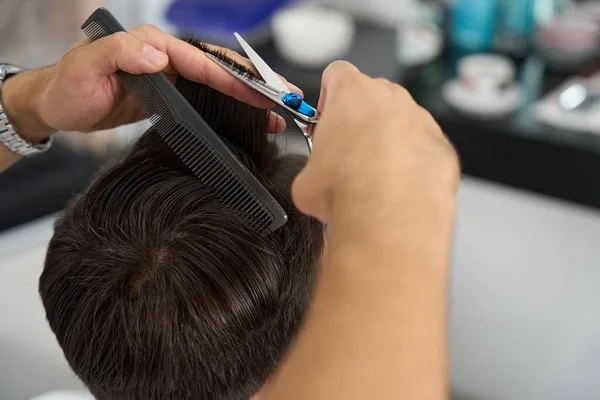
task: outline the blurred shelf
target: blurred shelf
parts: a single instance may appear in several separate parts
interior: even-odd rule
[[[600,202],[600,136],[572,131],[567,131],[541,125],[532,119],[529,113],[530,104],[561,83],[568,75],[549,71],[541,60],[531,57],[519,63],[519,79],[526,89],[528,101],[516,114],[494,120],[480,120],[464,116],[456,112],[441,99],[440,90],[441,84],[454,75],[454,66],[458,57],[454,54],[446,54],[430,65],[409,70],[399,68],[395,58],[395,31],[370,25],[359,25],[353,49],[346,59],[355,64],[365,73],[374,77],[383,77],[401,83],[409,89],[417,101],[430,111],[444,130],[460,154],[463,170],[466,174],[599,208]],[[316,105],[320,88],[321,70],[309,71],[297,68],[287,63],[279,57],[272,44],[256,49],[271,66],[291,82],[303,89],[307,101]],[[375,131],[372,140],[378,140]]]
[[[454,56],[446,55],[433,64],[413,70],[398,69],[394,54],[396,36],[393,31],[370,25],[359,25],[354,46],[347,58],[369,76],[383,77],[403,83],[420,103],[432,112],[459,152],[464,172],[470,175],[595,207],[600,208],[600,136],[557,129],[540,125],[530,117],[527,104],[518,112],[506,118],[490,121],[467,118],[455,112],[440,98],[440,84],[453,74]],[[96,170],[95,163],[90,155],[77,153],[58,142],[49,152],[39,156],[23,160],[0,176],[0,231],[60,210],[66,205],[67,201],[86,186]],[[321,82],[321,70],[306,70],[297,68],[285,62],[279,57],[271,43],[256,49],[269,65],[303,90],[306,98],[312,105],[317,103]],[[522,62],[520,76],[532,101],[558,85],[566,76],[545,71],[543,63],[533,57]],[[373,140],[377,140],[377,133],[373,132]]]

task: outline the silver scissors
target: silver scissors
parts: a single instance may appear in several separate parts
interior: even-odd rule
[[[226,61],[220,59],[208,53],[205,54],[223,68],[248,86],[254,89],[265,96],[276,104],[282,107],[288,115],[294,122],[305,137],[309,150],[312,151],[312,133],[314,125],[318,124],[317,112],[313,107],[304,102],[301,95],[295,92],[291,92],[280,78],[238,33],[234,33],[234,35],[264,81],[256,78],[242,71],[237,69]]]

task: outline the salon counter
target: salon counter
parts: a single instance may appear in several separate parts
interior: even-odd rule
[[[387,78],[400,83],[407,87],[416,100],[431,112],[454,144],[460,156],[464,172],[469,175],[598,208],[600,204],[600,135],[561,130],[539,124],[531,117],[530,107],[534,101],[555,88],[564,81],[567,75],[549,70],[543,61],[533,56],[519,63],[518,80],[525,87],[526,103],[519,111],[508,117],[484,120],[465,117],[456,112],[441,98],[440,87],[448,79],[454,76],[455,64],[460,55],[448,51],[434,63],[420,68],[404,69],[397,66],[394,53],[395,45],[395,31],[367,25],[359,25],[353,49],[346,59],[370,76]],[[308,71],[294,67],[281,59],[270,43],[256,49],[271,67],[303,90],[308,101],[316,105],[320,87],[320,71]]]
[[[458,211],[452,260],[449,297],[450,301],[449,325],[451,380],[455,400],[531,400],[600,399],[600,381],[596,378],[600,367],[600,315],[597,309],[599,303],[600,211],[516,189],[465,177],[458,195]],[[74,378],[46,322],[37,291],[37,280],[42,268],[47,243],[52,233],[52,218],[48,217],[0,234],[0,399],[25,400],[43,391],[58,389],[80,388],[81,384]]]

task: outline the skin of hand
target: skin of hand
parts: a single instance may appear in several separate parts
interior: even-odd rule
[[[296,179],[292,188],[292,196],[297,207],[303,212],[331,224],[332,228],[316,290],[302,327],[281,368],[273,377],[264,394],[267,399],[402,399],[437,400],[448,398],[446,330],[446,295],[448,263],[455,210],[455,197],[460,175],[458,159],[454,150],[430,114],[417,105],[404,88],[383,79],[372,79],[362,74],[351,64],[336,61],[323,74],[322,91],[318,108],[322,117],[314,134],[313,151],[305,168]]]
[[[237,99],[261,108],[269,109],[273,106],[271,102],[239,81],[209,59],[203,52],[191,45],[170,35],[151,25],[140,25],[127,32],[117,33],[93,42],[87,39],[80,41],[69,49],[56,65],[19,74],[6,82],[3,88],[3,101],[11,121],[19,133],[26,138],[33,141],[43,140],[51,133],[58,130],[87,132],[115,127],[140,120],[144,117],[133,98],[126,93],[113,73],[119,70],[134,74],[164,72],[173,83],[179,73],[192,81],[204,83]],[[285,127],[285,121],[274,113],[270,113],[270,132],[281,132]],[[229,56],[248,67],[253,68],[249,60],[228,49],[221,49]],[[290,90],[299,91],[296,87],[290,84]]]
[[[324,71],[318,108],[321,117],[314,133],[314,149],[305,168],[296,179],[292,188],[292,195],[298,209],[327,223],[335,223],[335,212],[352,208],[353,217],[365,223],[386,221],[389,217],[388,213],[408,199],[413,200],[417,196],[429,196],[447,200],[454,197],[460,177],[458,160],[455,151],[431,115],[414,101],[406,89],[385,79],[373,79],[361,73],[352,64],[341,61],[332,64]]]

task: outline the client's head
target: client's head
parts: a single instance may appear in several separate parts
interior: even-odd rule
[[[212,190],[195,178],[153,130],[146,132],[125,158],[104,172],[74,201],[57,221],[40,281],[40,292],[50,325],[71,367],[99,400],[124,400],[247,399],[257,392],[280,362],[298,328],[311,294],[323,246],[323,227],[318,222],[296,212],[289,198],[291,182],[306,161],[300,156],[278,156],[276,148],[266,137],[268,112],[240,103],[205,86],[179,78],[176,86],[218,134],[222,136],[251,172],[255,174],[288,213],[288,223],[275,233],[263,238],[250,229],[243,216],[221,203]]]

